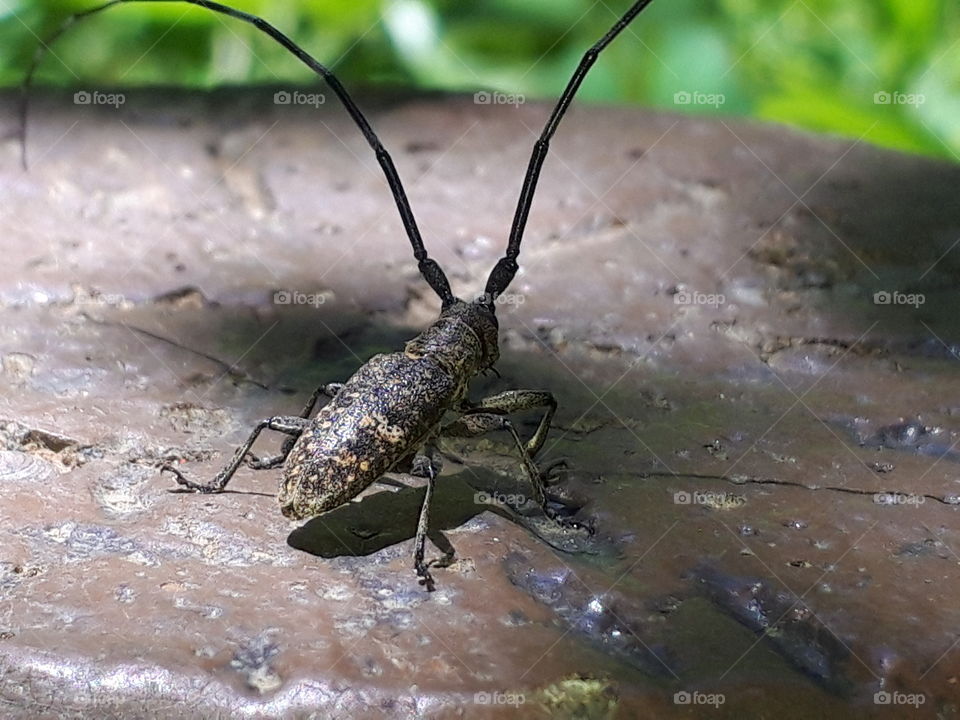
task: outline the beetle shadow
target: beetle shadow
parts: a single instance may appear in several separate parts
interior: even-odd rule
[[[390,546],[415,537],[419,515],[427,487],[406,486],[398,490],[385,490],[346,504],[313,518],[290,533],[287,543],[292,547],[323,558],[370,555]],[[478,515],[489,510],[511,520],[517,520],[508,510],[476,502],[477,490],[462,479],[463,473],[438,478],[430,509],[428,537],[442,550],[446,551],[451,545],[442,532],[463,525]]]
[[[415,537],[419,516],[426,490],[425,486],[406,486],[399,490],[385,490],[346,504],[311,519],[291,532],[286,541],[291,547],[327,559],[345,556],[366,556]],[[506,506],[480,501],[481,496],[493,497],[504,493],[503,485],[509,481],[483,469],[471,469],[438,477],[430,509],[428,537],[444,553],[453,547],[442,531],[460,527],[482,513],[489,511],[523,528],[554,549],[565,553],[598,555],[605,541],[587,532],[559,528],[537,510],[535,515],[525,515]]]

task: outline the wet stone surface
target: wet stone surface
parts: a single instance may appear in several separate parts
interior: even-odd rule
[[[621,110],[574,107],[555,141],[531,216],[519,274],[498,312],[502,329],[501,377],[477,378],[472,397],[512,387],[552,389],[561,405],[541,462],[556,462],[556,501],[597,530],[593,536],[559,531],[539,517],[505,436],[448,443],[432,521],[458,551],[457,563],[435,571],[438,592],[425,594],[411,570],[412,538],[424,487],[373,486],[357,501],[297,526],[280,516],[274,495],[278,472],[241,470],[227,494],[179,494],[157,468],[171,461],[198,477],[212,477],[259,418],[296,413],[317,384],[346,379],[370,354],[400,347],[438,311],[421,281],[374,158],[339,108],[277,108],[267,92],[207,95],[130,94],[121,110],[73,106],[67,96],[39,97],[31,125],[29,174],[19,169],[11,94],[0,105],[0,230],[6,255],[0,290],[0,712],[9,718],[398,717],[957,717],[960,712],[960,507],[960,316],[955,312],[960,260],[960,168],[777,128]],[[478,293],[503,244],[533,136],[548,107],[477,106],[462,97],[365,101],[404,178],[428,246],[463,297]],[[263,436],[254,451],[270,454],[280,439]],[[538,418],[522,417],[517,426],[528,435]]]

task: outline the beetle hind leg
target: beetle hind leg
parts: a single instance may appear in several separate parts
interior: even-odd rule
[[[253,452],[247,452],[245,460],[246,466],[254,470],[260,470],[273,469],[283,465],[306,426],[300,430],[291,434],[284,441],[278,454],[261,458],[257,457]]]
[[[303,430],[287,438],[283,443],[279,454],[262,458],[257,457],[254,453],[248,451],[246,463],[249,468],[256,470],[272,469],[282,466]],[[327,383],[316,388],[309,399],[298,417],[306,419],[312,415],[321,394],[333,398],[343,386],[343,383]]]
[[[261,432],[265,429],[269,429],[298,437],[311,422],[303,417],[276,416],[261,421],[256,426],[248,438],[236,451],[230,462],[208,483],[200,483],[190,480],[179,470],[171,465],[167,464],[161,467],[161,472],[171,472],[175,477],[178,484],[187,490],[204,493],[215,493],[223,491],[238,468]]]
[[[278,454],[260,458],[251,452],[247,452],[245,459],[248,467],[252,470],[272,470],[279,467],[285,463],[290,452],[302,433],[303,429],[298,432],[290,433],[290,437],[283,441]],[[325,395],[330,398],[335,397],[344,383],[327,383],[314,390],[306,404],[297,416],[306,419],[311,416],[321,395]]]

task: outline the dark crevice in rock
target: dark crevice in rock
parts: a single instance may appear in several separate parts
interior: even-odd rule
[[[102,326],[123,328],[127,330],[164,343],[211,361],[222,369],[223,373],[238,383],[248,383],[266,390],[270,389],[268,385],[251,377],[248,373],[240,369],[234,364],[229,363],[213,355],[182,344],[174,340],[145,329],[125,323],[95,319],[87,313],[83,313],[83,317],[91,322]]]

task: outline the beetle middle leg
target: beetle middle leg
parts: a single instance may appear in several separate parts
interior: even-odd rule
[[[430,503],[435,489],[437,472],[434,463],[434,453],[433,448],[428,446],[425,452],[426,462],[420,464],[427,477],[426,490],[419,517],[415,540],[415,547],[414,562],[416,573],[420,579],[420,584],[424,585],[428,591],[433,591],[435,587],[434,581],[429,570],[430,566],[445,567],[451,564],[455,556],[455,549],[444,537],[443,542],[447,547],[440,547],[438,540],[431,535],[431,539],[444,553],[441,557],[424,563],[425,544],[428,533]]]

